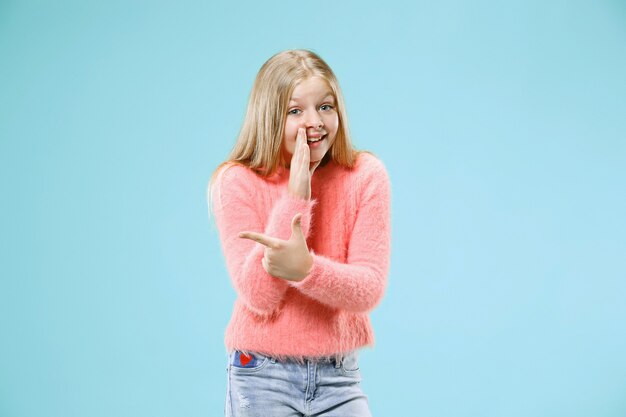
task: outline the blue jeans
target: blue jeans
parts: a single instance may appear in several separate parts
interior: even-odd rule
[[[238,351],[230,352],[227,370],[227,390],[225,406],[225,417],[300,417],[304,416],[333,417],[371,417],[367,398],[360,386],[361,377],[358,362],[358,350],[345,356],[339,361],[324,362],[306,361],[303,365],[293,361],[279,361],[271,357],[252,352],[249,356]]]

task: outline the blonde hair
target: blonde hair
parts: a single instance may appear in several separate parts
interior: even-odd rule
[[[321,162],[321,167],[331,159],[336,163],[347,168],[352,168],[360,152],[352,146],[344,100],[338,81],[328,64],[313,51],[298,49],[282,51],[274,55],[263,64],[256,77],[251,92],[244,121],[236,142],[228,158],[215,169],[209,182],[209,208],[211,204],[211,189],[217,175],[223,167],[237,164],[246,166],[265,178],[274,174],[278,168],[285,165],[282,149],[283,135],[289,100],[294,89],[301,82],[311,77],[320,77],[327,83],[335,99],[339,122],[337,134],[330,149]]]

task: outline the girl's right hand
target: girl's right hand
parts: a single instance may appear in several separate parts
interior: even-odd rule
[[[288,186],[288,192],[293,196],[308,200],[311,198],[311,178],[315,170],[322,160],[318,161],[311,165],[310,160],[310,149],[307,143],[306,132],[304,128],[299,128],[297,136],[295,149],[291,159],[290,168],[290,174]]]

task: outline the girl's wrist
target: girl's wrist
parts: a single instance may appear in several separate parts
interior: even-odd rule
[[[312,256],[309,251],[309,253],[305,267],[302,269],[304,270],[303,274],[299,278],[294,281],[299,282],[305,279],[310,273],[313,267],[314,261]]]
[[[306,196],[301,194],[301,193],[294,192],[290,190],[288,190],[288,193],[291,197],[303,200],[308,201],[310,200],[310,196]]]

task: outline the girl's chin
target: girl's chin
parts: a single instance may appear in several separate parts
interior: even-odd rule
[[[310,162],[317,162],[322,160],[323,159],[327,152],[321,153],[313,152],[312,150],[310,157]]]

